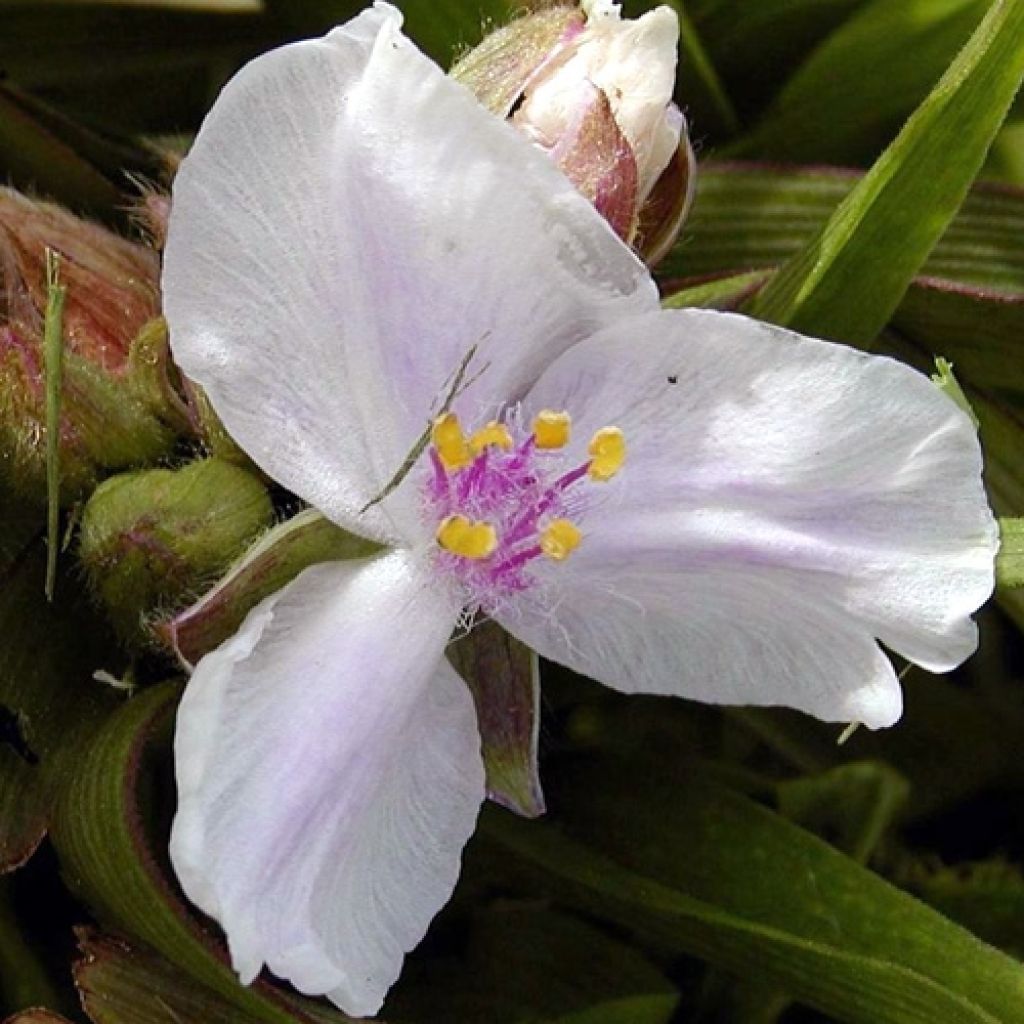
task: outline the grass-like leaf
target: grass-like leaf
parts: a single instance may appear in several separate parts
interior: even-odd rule
[[[635,800],[636,775],[613,758],[581,760],[569,774],[563,766],[556,781],[562,795],[563,829],[488,815],[485,827],[495,867],[540,888],[559,903],[631,929],[640,943],[665,952],[689,952],[744,977],[776,985],[802,1002],[849,1024],[1014,1024],[1024,1020],[1024,968],[826,844],[690,765],[670,777],[645,777],[643,800]]]
[[[1018,89],[1024,69],[1024,5],[1016,0],[996,0],[968,43],[895,140],[801,253],[788,263],[758,296],[751,309],[757,316],[807,333],[853,342],[869,343],[889,320],[909,284],[952,219],[976,175]]]
[[[344,1024],[348,1017],[258,980],[249,988],[242,987],[228,965],[224,947],[180,899],[166,860],[169,821],[159,813],[174,806],[162,775],[179,687],[169,684],[145,690],[110,717],[91,745],[78,759],[76,775],[62,792],[52,836],[68,880],[76,894],[83,897],[103,922],[148,944],[174,965],[180,976],[205,986],[238,1010],[265,1024]]]
[[[731,150],[735,155],[756,153],[759,157],[799,162],[868,162],[882,149],[916,105],[920,103],[983,17],[990,0],[876,0],[867,4],[821,42],[786,82],[753,132]]]

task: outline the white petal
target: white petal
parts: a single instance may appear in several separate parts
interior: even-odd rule
[[[609,569],[605,576],[587,566],[566,564],[558,568],[562,578],[546,587],[545,604],[524,603],[498,617],[504,627],[546,657],[623,692],[681,696],[714,704],[781,705],[797,708],[828,721],[858,721],[873,728],[892,725],[901,713],[901,692],[893,668],[868,631],[830,603],[827,589],[809,587],[795,574],[784,571],[740,571],[729,567],[690,570],[675,577]]]
[[[867,646],[875,636],[908,658],[932,670],[947,670],[967,658],[977,644],[971,615],[991,594],[997,534],[981,482],[981,453],[969,419],[923,376],[893,361],[802,337],[737,316],[697,311],[663,312],[604,333],[558,360],[529,396],[529,407],[567,408],[573,415],[578,458],[591,431],[611,422],[624,429],[629,454],[619,477],[593,493],[593,505],[581,519],[585,541],[565,566],[545,567],[559,617],[572,614],[565,638],[585,651],[577,619],[595,620],[612,609],[639,624],[621,605],[633,600],[651,613],[651,633],[668,639],[669,618],[677,639],[660,651],[679,660],[662,666],[649,639],[636,641],[646,662],[632,668],[625,653],[615,670],[594,663],[597,678],[627,688],[672,690],[718,701],[792,704],[825,718],[847,717],[846,694],[881,685],[882,667]],[[557,653],[554,628],[547,628],[542,654],[591,670],[592,654]],[[765,665],[759,670],[752,652],[764,646]],[[518,632],[530,643],[537,639],[520,625]],[[804,655],[807,680],[799,679]]]
[[[472,831],[485,788],[473,698],[441,656],[457,612],[399,552],[370,561],[318,564],[255,609],[234,638],[200,661],[187,688],[178,716],[175,751],[179,804],[171,839],[171,859],[188,897],[224,927],[235,968],[248,983],[264,965],[308,994],[327,994],[342,1010],[359,1015],[375,1013],[399,972],[404,954],[420,941],[432,917],[449,898],[457,877],[461,850]]]
[[[499,401],[520,396],[551,357],[621,315],[656,307],[656,291],[642,266],[552,164],[445,75],[400,34],[398,12],[382,4],[320,40],[288,46],[253,61],[224,89],[176,177],[163,287],[175,358],[207,391],[230,432],[263,469],[343,526],[383,539],[409,538],[418,528],[415,493],[359,514],[399,468],[471,347],[480,345],[467,376],[481,375],[460,399],[460,409],[490,415]]]

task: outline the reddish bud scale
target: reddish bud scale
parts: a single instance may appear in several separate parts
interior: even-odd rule
[[[7,188],[0,188],[0,319],[30,340],[41,335],[46,302],[45,253],[49,247],[61,256],[61,277],[68,290],[63,318],[66,349],[113,373],[123,371],[132,341],[146,322],[159,314],[159,261],[156,253],[75,216],[53,204],[37,202]]]

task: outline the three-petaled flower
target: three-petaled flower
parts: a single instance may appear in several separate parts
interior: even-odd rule
[[[886,727],[900,716],[900,686],[876,639],[929,670],[950,670],[976,648],[972,613],[991,593],[996,532],[980,481],[980,450],[969,418],[911,368],[733,316],[705,311],[662,311],[649,274],[551,162],[423,57],[401,34],[398,13],[382,3],[321,40],[295,44],[254,61],[223,91],[177,176],[166,256],[164,296],[177,360],[203,387],[234,437],[266,472],[343,527],[388,545],[376,558],[316,565],[251,612],[238,634],[197,664],[180,708],[175,746],[179,801],[170,854],[187,895],[224,927],[235,967],[246,982],[263,967],[355,1014],[372,1014],[451,889],[485,789],[473,701],[443,651],[468,614],[490,615],[545,656],[623,691],[679,695],[717,703],[786,704],[828,719]]]

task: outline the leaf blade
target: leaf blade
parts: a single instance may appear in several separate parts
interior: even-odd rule
[[[751,307],[755,316],[807,333],[857,343],[872,342],[893,313],[909,284],[959,208],[1018,89],[1024,70],[1024,6],[1015,0],[996,0],[969,42],[888,149],[840,205],[813,240],[762,290]]]

